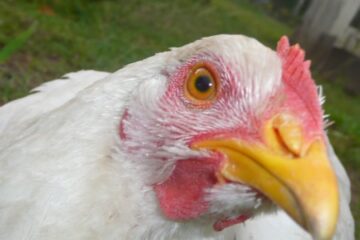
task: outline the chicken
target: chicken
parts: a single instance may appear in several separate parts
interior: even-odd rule
[[[290,46],[286,37],[281,37],[276,52],[264,46],[254,39],[239,35],[220,35],[202,39],[179,48],[175,48],[129,65],[114,73],[83,71],[67,74],[64,78],[46,83],[34,89],[31,95],[0,107],[0,239],[75,240],[84,239],[119,240],[142,239],[257,240],[274,239],[281,240],[328,239],[347,240],[354,239],[354,223],[349,209],[350,187],[348,176],[334,153],[324,130],[325,123],[321,106],[322,99],[310,75],[308,61],[304,61],[304,52],[298,45]]]

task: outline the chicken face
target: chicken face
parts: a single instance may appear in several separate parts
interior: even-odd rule
[[[153,185],[160,207],[165,217],[177,221],[188,221],[199,218],[207,218],[213,221],[214,230],[220,230],[228,226],[242,222],[260,212],[268,210],[272,203],[286,211],[294,220],[308,231],[317,239],[330,239],[335,229],[338,211],[338,194],[336,179],[326,155],[326,148],[324,142],[323,119],[319,98],[309,72],[309,63],[304,61],[304,53],[298,46],[290,47],[286,38],[281,39],[276,53],[254,40],[240,36],[219,36],[201,40],[168,53],[168,66],[162,69],[161,80],[143,84],[134,93],[120,123],[120,134],[125,151],[136,156],[149,166],[157,166],[148,171],[154,176],[149,183]],[[148,96],[141,95],[147,84],[154,84],[157,89]]]

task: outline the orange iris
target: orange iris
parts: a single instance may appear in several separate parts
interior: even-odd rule
[[[194,102],[198,104],[207,103],[215,99],[218,89],[217,82],[214,76],[208,68],[204,66],[200,66],[195,68],[194,69],[189,76],[185,85],[185,92],[187,97]]]

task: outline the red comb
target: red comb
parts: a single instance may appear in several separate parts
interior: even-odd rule
[[[278,43],[277,48],[277,54],[281,57],[283,64],[283,80],[289,84],[293,87],[297,87],[298,85],[309,84],[314,87],[314,83],[311,76],[310,70],[309,69],[311,64],[310,60],[304,61],[305,54],[303,48],[302,50],[298,44],[291,46],[289,45],[289,41],[287,37],[283,36]],[[316,94],[316,88],[314,88],[315,92]]]
[[[277,45],[277,52],[282,60],[282,79],[288,87],[292,89],[304,103],[306,107],[309,111],[318,126],[322,124],[322,112],[316,86],[310,72],[310,67],[311,63],[308,59],[307,61],[304,60],[305,54],[304,50],[297,44],[290,46],[288,38],[286,36],[282,36]]]

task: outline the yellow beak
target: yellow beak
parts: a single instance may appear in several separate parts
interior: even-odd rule
[[[219,173],[231,181],[246,184],[260,191],[285,211],[317,240],[328,240],[332,238],[336,227],[339,201],[336,177],[327,158],[326,147],[323,141],[319,139],[305,145],[305,143],[300,125],[297,121],[284,114],[276,117],[269,121],[264,131],[267,146],[246,143],[237,139],[225,139],[203,140],[194,144],[192,148],[199,149],[204,148],[221,152],[226,156],[227,160]]]

